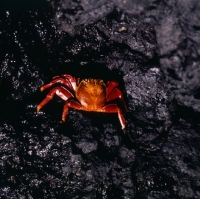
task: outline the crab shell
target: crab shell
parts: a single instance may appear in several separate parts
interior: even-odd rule
[[[37,107],[37,112],[55,96],[53,95],[57,95],[61,98],[66,101],[63,110],[62,119],[64,122],[68,112],[68,108],[70,107],[75,109],[94,112],[117,113],[123,130],[126,124],[123,113],[121,109],[117,104],[112,101],[116,99],[120,99],[123,103],[126,111],[128,109],[124,100],[122,91],[118,87],[118,82],[114,81],[110,81],[104,82],[103,80],[90,78],[86,79],[75,78],[67,74],[63,75],[54,77],[50,83],[45,85],[41,87],[41,91],[42,91],[54,85],[54,84],[58,86],[52,88],[49,92],[45,98]]]

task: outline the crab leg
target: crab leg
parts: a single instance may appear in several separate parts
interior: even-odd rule
[[[118,88],[114,88],[109,94],[107,97],[106,101],[115,100],[113,99],[120,98],[121,99],[123,103],[126,110],[127,112],[128,110],[126,104],[124,100],[122,90],[121,92]]]
[[[109,81],[107,84],[106,95],[106,99],[108,96],[112,91],[112,90],[118,86],[118,83],[114,81]]]
[[[122,127],[122,129],[124,129],[126,125],[124,117],[122,112],[120,108],[115,104],[109,104],[107,105],[102,108],[102,112],[111,113],[118,113],[118,117]]]
[[[117,88],[115,88],[115,89],[111,91],[111,92],[108,96],[106,100],[107,101],[113,100],[117,98],[120,98],[122,101],[127,112],[128,110],[128,109],[124,100],[123,94],[122,91],[121,91]]]
[[[37,112],[39,112],[42,107],[46,104],[53,98],[55,94],[59,96],[61,98],[66,101],[69,98],[73,96],[73,94],[65,88],[63,87],[56,87],[50,91],[45,98],[37,107]]]
[[[68,87],[73,90],[73,87],[71,83],[68,79],[58,78],[51,81],[51,82],[41,87],[40,90],[42,91],[48,88],[54,84],[57,83],[63,84],[67,86]]]
[[[68,113],[68,107],[75,108],[73,109],[81,110],[82,109],[82,105],[75,101],[71,99],[69,102],[68,100],[64,106],[62,116],[62,121],[65,122],[66,117]]]

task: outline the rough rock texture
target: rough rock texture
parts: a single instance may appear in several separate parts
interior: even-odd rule
[[[199,86],[200,42],[199,29],[200,31],[199,10],[200,4],[198,0],[179,0],[161,1],[127,0],[123,1],[115,0],[109,1],[75,0],[46,1],[42,0],[18,1],[5,0],[0,2],[0,154],[0,198],[15,199],[34,198],[106,199],[178,199],[200,199],[200,133],[200,90]],[[123,132],[116,114],[106,114],[83,112],[70,109],[65,123],[61,122],[61,117],[64,101],[56,97],[43,108],[40,113],[36,114],[36,106],[47,94],[48,90],[41,93],[39,89],[42,85],[51,81],[52,77],[64,73],[83,78],[93,77],[108,80],[117,80],[120,84],[120,89],[124,91],[129,110],[125,115],[127,123],[126,128]]]

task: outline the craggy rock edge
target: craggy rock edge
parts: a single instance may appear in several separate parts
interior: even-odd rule
[[[198,12],[199,3],[195,1],[173,1],[164,2],[144,1],[137,2],[127,1],[126,6],[119,1],[113,1],[108,5],[104,0],[95,5],[88,1],[58,4],[38,1],[33,7],[22,1],[26,9],[18,10],[22,6],[18,4],[14,5],[5,2],[1,8],[1,22],[2,28],[0,37],[1,53],[1,66],[0,127],[1,179],[0,196],[6,198],[133,198],[199,198],[199,95],[199,76],[198,72],[199,42],[198,33],[199,29]],[[130,112],[126,113],[127,126],[126,131],[122,132],[116,115],[111,116],[87,113],[71,110],[66,123],[61,123],[61,114],[64,103],[57,98],[47,105],[41,113],[36,114],[36,106],[44,97],[47,93],[39,93],[39,87],[45,83],[49,82],[54,75],[65,73],[87,76],[89,71],[89,76],[101,76],[105,79],[110,78],[120,81],[121,89],[125,91]],[[58,29],[60,22],[54,20],[60,5],[72,23],[65,28],[66,33]]]

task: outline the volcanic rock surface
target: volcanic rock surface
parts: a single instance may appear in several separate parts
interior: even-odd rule
[[[172,0],[166,1],[140,0],[114,0],[110,1],[102,0],[97,1],[89,0],[71,0],[47,1],[43,0],[17,1],[2,0],[0,4],[0,157],[0,198],[13,199],[67,198],[72,199],[175,199],[200,199],[200,193],[200,61],[200,4],[198,0]],[[70,74],[76,77],[85,78],[99,78],[106,81],[114,80],[119,82],[119,87],[124,93],[129,112],[124,113],[127,124],[125,130],[121,130],[117,114],[93,113],[70,109],[65,123],[60,120],[65,102],[57,96],[37,113],[36,108],[52,88],[40,92],[40,87],[51,81],[53,76]]]

